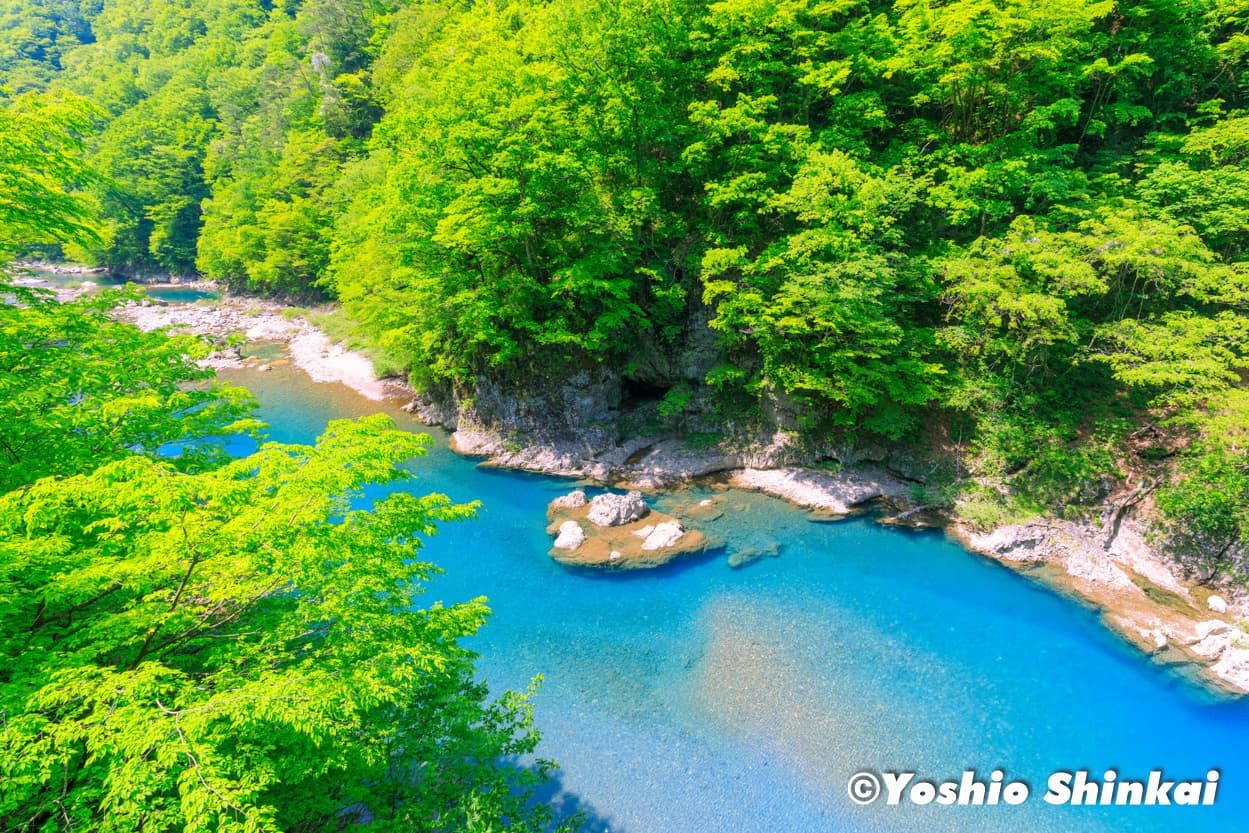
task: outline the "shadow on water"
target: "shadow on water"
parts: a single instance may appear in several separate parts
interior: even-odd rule
[[[482,475],[502,481],[513,481],[519,484],[526,484],[551,493],[554,498],[575,490],[584,490],[589,498],[596,494],[613,490],[607,487],[588,483],[584,478],[572,475],[563,475],[547,474],[505,468],[490,463],[488,456],[468,455],[461,455],[459,459],[467,459],[475,462],[474,470],[477,475]],[[449,455],[456,454],[444,446],[437,449]],[[428,434],[429,426],[422,425],[419,430]]]
[[[544,803],[550,806],[556,815],[550,829],[557,829],[560,824],[580,816],[583,822],[575,829],[583,833],[627,833],[626,830],[601,813],[591,804],[579,795],[566,789],[560,771],[550,774],[549,780],[541,787],[536,790],[533,799],[535,803]]]

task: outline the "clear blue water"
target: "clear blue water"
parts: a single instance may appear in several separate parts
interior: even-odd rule
[[[1108,632],[1091,613],[1022,576],[966,552],[937,533],[905,532],[859,520],[820,524],[782,501],[735,491],[693,490],[657,498],[661,509],[712,496],[725,514],[703,527],[727,547],[653,572],[598,574],[567,570],[550,561],[543,513],[549,499],[570,489],[569,481],[484,469],[450,453],[438,435],[437,447],[415,466],[414,490],[484,503],[477,521],[446,526],[424,551],[446,570],[420,602],[488,597],[495,616],[471,645],[483,655],[478,668],[494,690],[524,687],[535,673],[545,677],[535,708],[544,736],[540,752],[563,766],[549,797],[563,808],[587,811],[592,830],[632,833],[699,833],[911,831],[1046,833],[1249,831],[1249,702],[1223,702],[1178,675],[1152,664]],[[985,774],[996,766],[1032,784],[1033,798],[1020,807],[857,807],[846,798],[846,780],[857,769],[912,770],[936,780],[953,779],[970,767]],[[1145,778],[1155,767],[1182,778],[1200,778],[1212,767],[1222,770],[1218,802],[1210,807],[1057,808],[1040,801],[1053,770],[1117,768],[1123,778]],[[310,442],[329,419],[388,409],[405,427],[421,430],[406,414],[355,397],[342,386],[313,384],[296,371],[280,367],[269,373],[224,373],[255,391],[275,440]],[[779,554],[735,571],[725,561],[731,551],[779,543]]]

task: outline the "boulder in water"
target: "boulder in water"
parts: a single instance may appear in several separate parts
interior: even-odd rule
[[[590,503],[587,519],[599,527],[616,527],[634,522],[646,515],[649,510],[639,491],[632,491],[624,495],[608,493],[596,496]]]
[[[630,495],[608,495],[615,499],[607,503],[614,519],[638,516],[615,525],[606,525],[590,522],[595,504],[566,497],[553,500],[548,508],[548,533],[557,536],[549,555],[560,563],[572,566],[623,569],[654,568],[685,554],[701,551],[709,546],[706,536],[696,530],[687,530],[677,518],[647,509],[637,492]],[[638,502],[645,509],[644,518],[638,515]]]
[[[585,492],[580,490],[576,490],[564,496],[554,499],[549,506],[550,510],[565,509],[575,509],[586,505],[587,499]]]
[[[558,535],[553,545],[557,549],[572,551],[576,549],[584,543],[586,539],[585,533],[580,524],[575,521],[570,520],[562,523],[559,527]]]
[[[735,551],[728,558],[728,563],[731,568],[738,569],[766,557],[777,557],[780,553],[780,545],[775,542],[766,545]]]

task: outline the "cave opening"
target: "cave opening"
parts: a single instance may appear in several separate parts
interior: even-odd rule
[[[654,403],[661,401],[670,390],[670,386],[659,384],[653,381],[626,377],[622,379],[622,407],[626,409]]]

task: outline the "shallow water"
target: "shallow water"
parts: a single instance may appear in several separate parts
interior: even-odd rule
[[[26,272],[29,276],[39,279],[46,285],[53,288],[81,287],[89,284],[98,287],[109,287],[124,286],[128,281],[120,275],[109,273],[65,273],[39,268],[27,268]],[[154,285],[140,287],[152,299],[174,304],[193,303],[200,300],[222,298],[222,293],[218,291],[175,285]]]
[[[49,287],[59,288],[83,286],[88,283],[98,286],[120,286],[125,284],[125,279],[112,273],[65,273],[34,267],[28,267],[21,270],[28,276],[39,279]]]
[[[1249,702],[1223,702],[1172,672],[1156,667],[1107,631],[1093,614],[993,562],[969,554],[938,533],[907,532],[858,520],[822,524],[777,499],[734,491],[689,490],[657,499],[661,510],[713,496],[725,514],[701,526],[726,548],[655,571],[608,575],[564,569],[547,558],[544,510],[549,499],[570,489],[570,481],[479,468],[447,450],[444,437],[433,431],[437,444],[415,467],[414,492],[440,491],[459,501],[480,500],[484,507],[477,521],[448,525],[425,548],[425,556],[446,568],[419,603],[488,596],[495,616],[471,645],[483,654],[478,668],[494,690],[523,687],[535,673],[545,677],[535,708],[544,737],[539,753],[563,766],[551,797],[564,808],[586,810],[593,830],[639,833],[790,831],[957,831],[1171,833],[1249,830]],[[340,385],[316,385],[295,369],[279,367],[268,373],[229,370],[221,375],[253,389],[275,440],[310,442],[330,419],[388,410],[404,427],[425,431],[392,404],[370,403]],[[1032,785],[1032,798],[1020,807],[857,807],[846,798],[846,781],[857,770],[915,770],[922,779],[953,780],[972,767],[985,779],[995,766]],[[1083,768],[1142,780],[1159,767],[1171,778],[1202,778],[1211,767],[1222,771],[1217,803],[1202,807],[1053,807],[1040,800],[1051,771]],[[726,558],[735,551],[776,545],[780,554],[733,570]]]

